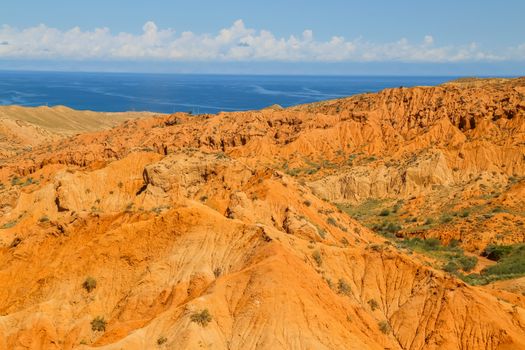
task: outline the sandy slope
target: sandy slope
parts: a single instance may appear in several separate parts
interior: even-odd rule
[[[523,230],[519,225],[525,167],[524,79],[456,82],[433,88],[393,89],[373,94],[291,108],[197,116],[181,114],[131,120],[109,130],[75,136],[59,142],[48,141],[32,150],[5,158],[0,171],[0,226],[0,304],[0,348],[13,349],[392,349],[525,349],[525,297],[507,281],[491,287],[472,287],[391,243],[339,210],[333,202],[358,204],[369,198],[404,200],[400,211],[413,216],[475,201],[488,206],[505,205],[507,212],[499,212],[482,224],[486,230],[473,232],[478,223],[456,220],[416,234],[437,236],[445,240],[460,235],[462,246],[475,251],[476,247],[496,239],[523,243]],[[94,331],[90,323],[99,315],[107,321],[105,330]],[[203,309],[212,315],[206,325],[193,321]],[[87,277],[95,278],[97,287],[90,291],[82,286]],[[503,226],[508,233],[504,238],[495,238]],[[498,196],[479,198],[498,188]]]

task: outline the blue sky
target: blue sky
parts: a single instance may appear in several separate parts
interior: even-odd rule
[[[525,1],[515,0],[494,1],[482,0],[401,1],[303,0],[230,1],[104,0],[28,0],[22,1],[4,0],[0,14],[0,69],[25,69],[161,71],[172,72],[285,73],[294,68],[300,73],[356,74],[380,71],[384,74],[404,72],[415,74],[475,74],[480,75],[503,74],[518,75],[525,71],[525,25],[522,18],[525,11]]]

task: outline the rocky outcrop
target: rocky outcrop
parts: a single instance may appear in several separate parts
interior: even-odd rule
[[[499,282],[492,288],[470,286],[438,268],[430,258],[412,253],[379,235],[342,211],[347,204],[356,207],[372,199],[396,208],[379,216],[380,207],[366,207],[360,215],[402,220],[402,225],[421,225],[432,214],[462,213],[470,210],[468,215],[449,216],[429,229],[409,232],[411,236],[438,237],[476,250],[501,234],[500,242],[524,242],[520,223],[524,201],[524,79],[459,81],[438,87],[402,88],[291,108],[194,116],[179,114],[127,121],[113,129],[78,135],[6,157],[0,167],[0,284],[0,349],[143,349],[166,348],[189,349],[480,349],[501,350],[525,348],[525,300],[519,283]]]

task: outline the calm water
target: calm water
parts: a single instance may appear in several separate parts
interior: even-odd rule
[[[0,105],[16,104],[26,106],[53,105],[63,105],[76,109],[86,109],[98,111],[149,111],[170,113],[176,111],[191,111],[195,113],[215,113],[221,111],[259,109],[274,104],[286,106],[342,97],[365,92],[374,92],[390,87],[425,85],[436,85],[452,79],[454,77],[407,77],[351,76],[347,77],[317,76],[262,76],[208,75],[146,74],[27,72],[14,72],[0,71]]]

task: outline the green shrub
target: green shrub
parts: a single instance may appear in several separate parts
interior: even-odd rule
[[[478,260],[477,258],[478,257],[461,255],[462,256],[457,257],[457,261],[462,270],[466,272],[470,272],[473,268],[474,269],[477,264]]]
[[[496,275],[518,275],[525,274],[525,244],[519,244],[511,246],[511,250],[506,254],[500,257],[496,265],[490,266],[482,271],[483,274]]]
[[[106,329],[107,322],[105,320],[102,316],[97,316],[96,318],[91,321],[91,326],[93,331],[105,331]]]
[[[191,321],[199,324],[203,327],[206,327],[209,322],[211,322],[212,318],[211,314],[209,313],[208,309],[205,309],[200,312],[194,313],[190,316]]]
[[[383,209],[379,214],[379,216],[386,216],[390,215],[390,211],[387,209]]]
[[[440,222],[443,224],[449,223],[453,220],[452,216],[448,215],[444,215],[440,218]]]
[[[443,270],[449,273],[453,273],[453,274],[457,272],[459,268],[458,264],[457,263],[453,261],[449,261],[443,266]]]
[[[481,255],[489,259],[494,261],[498,261],[502,258],[510,254],[512,250],[512,246],[498,245],[489,244],[484,250]]]
[[[337,222],[333,217],[329,217],[328,219],[327,217],[327,223],[333,226],[337,226]]]

